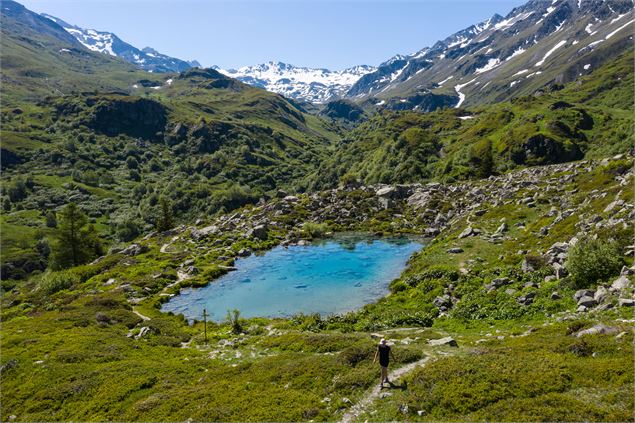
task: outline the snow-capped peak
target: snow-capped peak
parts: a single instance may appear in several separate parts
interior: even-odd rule
[[[121,58],[126,61],[134,64],[145,70],[152,72],[179,72],[195,66],[200,66],[197,61],[188,62],[165,55],[147,46],[141,50],[123,41],[114,34],[110,32],[82,28],[68,23],[63,20],[47,14],[42,14],[42,16],[53,21],[59,25],[89,50]]]
[[[327,69],[300,67],[281,62],[271,61],[257,65],[241,67],[237,69],[227,69],[215,68],[220,72],[226,75],[240,80],[245,83],[263,88],[267,90],[281,94],[291,98],[317,103],[324,103],[343,96],[350,87],[362,76],[375,70],[374,67],[362,65],[339,71],[332,71]]]

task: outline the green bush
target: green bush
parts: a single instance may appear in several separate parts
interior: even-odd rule
[[[226,318],[231,327],[232,333],[237,334],[239,334],[243,332],[243,327],[240,321],[240,311],[237,309],[231,310],[233,311],[228,310]]]
[[[304,236],[311,238],[318,238],[322,237],[327,233],[329,228],[327,224],[321,223],[308,222],[303,225],[302,230]]]
[[[624,264],[624,259],[617,242],[609,240],[598,239],[594,240],[588,239],[579,242],[569,250],[566,265],[575,288],[586,288],[617,275]]]
[[[70,271],[62,271],[58,272],[48,272],[43,275],[39,285],[40,290],[47,295],[51,295],[62,290],[70,288],[76,284],[80,283],[80,279],[77,273]]]

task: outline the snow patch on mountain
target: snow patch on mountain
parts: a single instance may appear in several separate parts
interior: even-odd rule
[[[152,72],[180,72],[190,68],[200,66],[197,61],[185,61],[162,54],[151,48],[147,47],[141,50],[127,43],[119,38],[114,34],[110,32],[82,28],[68,23],[56,17],[46,14],[42,14],[42,16],[53,21],[59,25],[76,39],[89,50],[99,53],[107,54],[111,56],[119,57],[128,62],[134,64],[147,71]]]
[[[606,36],[605,40],[608,40],[618,32],[632,24],[635,20],[631,20],[622,26],[618,28],[617,29]]]
[[[556,50],[563,46],[567,43],[567,40],[562,40],[559,42],[551,49],[544,55],[543,59],[536,63],[535,66],[542,66],[547,58],[553,54]]]
[[[529,12],[521,13],[517,15],[510,18],[504,20],[496,24],[494,27],[497,30],[505,30],[511,27],[517,23],[521,21],[526,19],[535,12],[531,11]]]
[[[478,74],[486,72],[491,70],[497,67],[500,63],[500,59],[496,58],[491,58],[493,59],[489,59],[487,64],[482,67],[475,70],[474,73]]]

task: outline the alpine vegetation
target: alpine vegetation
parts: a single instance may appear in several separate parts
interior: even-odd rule
[[[565,421],[620,422],[633,420],[635,288],[634,107],[633,2],[620,0],[532,0],[503,15],[496,14],[411,54],[397,54],[382,63],[341,68],[295,66],[276,61],[231,69],[173,58],[150,48],[138,49],[104,28],[99,31],[65,23],[61,6],[49,2],[51,15],[37,13],[12,0],[0,0],[1,135],[0,246],[0,392],[2,421],[307,421]],[[230,3],[199,4],[191,11],[175,4],[160,25],[183,29],[180,17],[229,17]],[[254,41],[261,23],[273,16],[241,7],[241,27]],[[211,49],[237,40],[209,35],[213,27],[196,29]],[[335,47],[363,51],[369,41],[360,33]],[[305,36],[324,19],[316,12],[304,26],[294,37]],[[389,5],[406,18],[415,3]],[[140,18],[137,27],[148,37],[153,20]],[[160,37],[146,41],[164,51],[171,51]],[[132,35],[113,22],[117,34]]]

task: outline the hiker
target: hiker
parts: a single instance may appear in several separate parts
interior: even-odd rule
[[[388,373],[389,357],[392,357],[394,361],[394,356],[390,347],[386,342],[386,339],[381,339],[377,349],[373,361],[373,365],[379,356],[379,363],[381,367],[381,378],[380,387],[384,388],[383,387],[385,383],[391,384],[388,378]]]

